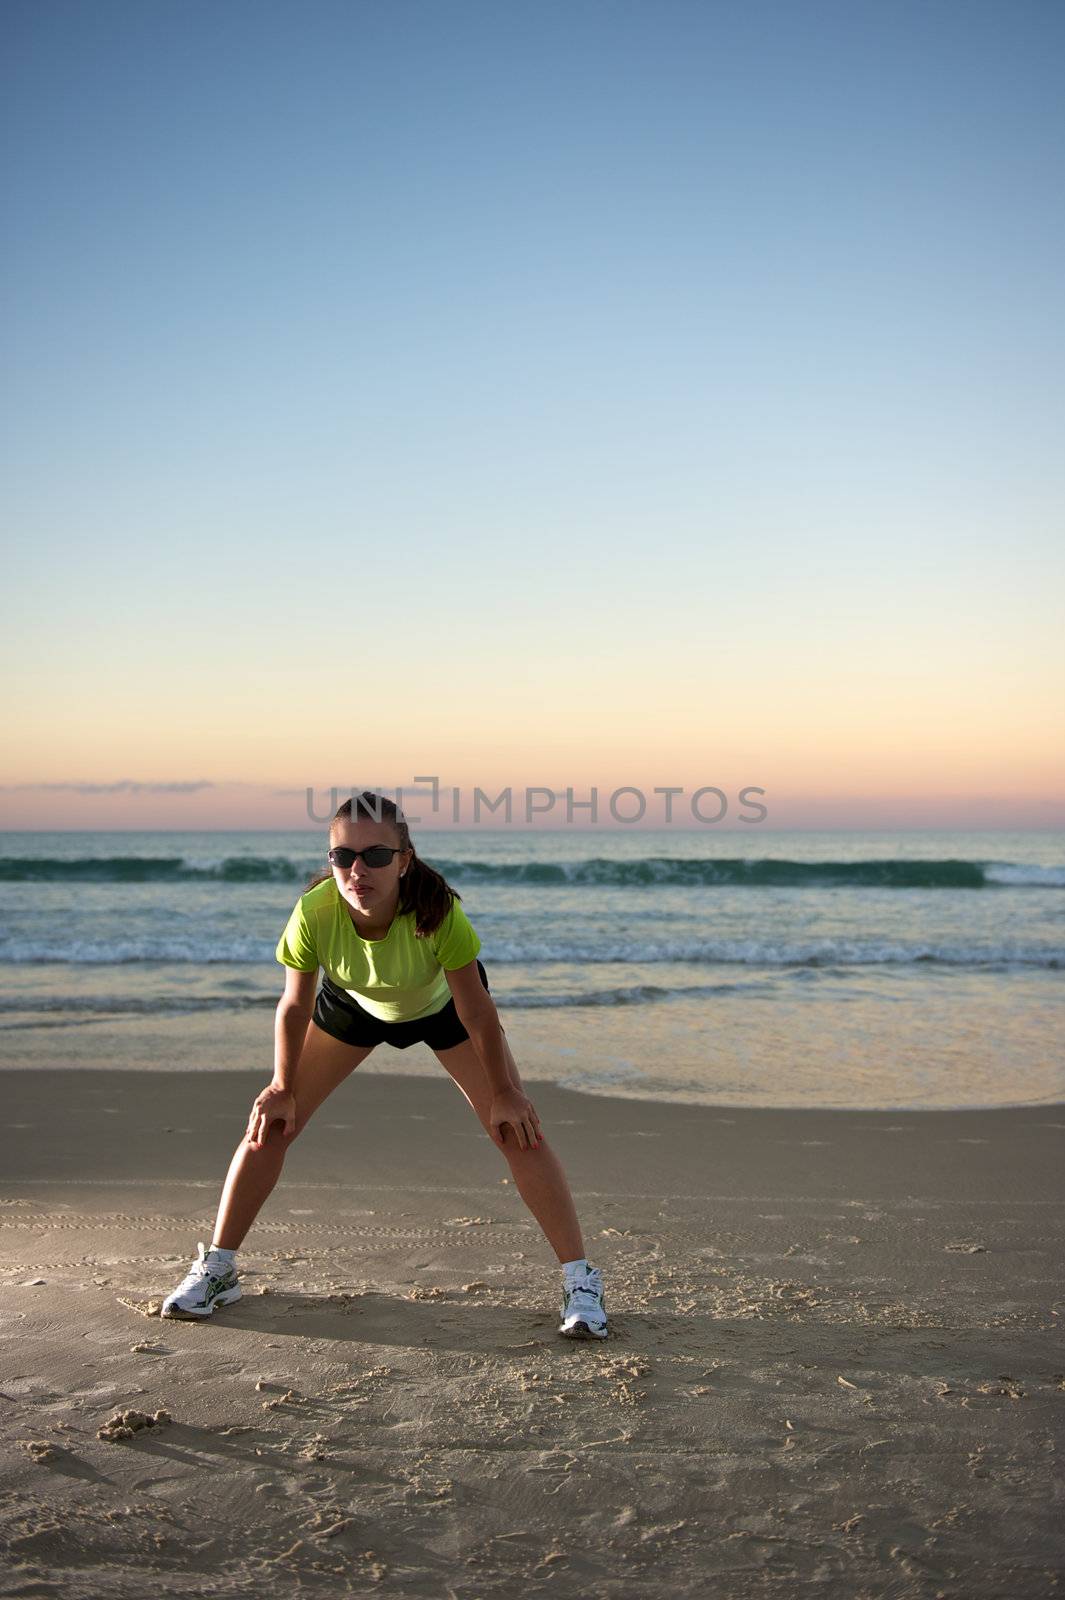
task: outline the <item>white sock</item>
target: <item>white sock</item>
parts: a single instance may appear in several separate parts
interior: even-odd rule
[[[584,1273],[587,1269],[589,1264],[586,1258],[579,1258],[562,1264],[566,1277],[572,1277]]]
[[[207,1257],[213,1257],[227,1267],[231,1267],[235,1265],[236,1250],[229,1250],[219,1247],[212,1243],[211,1247],[207,1253]]]

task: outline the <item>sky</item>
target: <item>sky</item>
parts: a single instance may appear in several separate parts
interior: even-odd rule
[[[1055,0],[814,0],[456,3],[452,0],[7,1],[0,14],[3,163],[2,668],[7,687],[0,759],[0,827],[285,827],[307,822],[306,789],[403,784],[428,774],[461,791],[637,789],[719,787],[734,823],[743,787],[761,788],[770,826],[1052,827],[1065,825],[1065,317],[1065,9]]]

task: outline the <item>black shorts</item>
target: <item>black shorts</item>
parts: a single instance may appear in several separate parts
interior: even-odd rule
[[[407,1022],[387,1022],[373,1016],[343,991],[336,988],[325,975],[317,997],[313,1017],[314,1023],[325,1032],[349,1045],[363,1048],[385,1043],[402,1050],[418,1042],[424,1042],[435,1050],[446,1050],[468,1039],[469,1035],[458,1016],[453,998],[440,1010],[429,1016]],[[477,966],[483,986],[490,992],[483,964],[478,959]]]

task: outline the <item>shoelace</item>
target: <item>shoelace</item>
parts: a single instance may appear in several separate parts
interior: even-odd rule
[[[594,1292],[601,1292],[603,1287],[601,1272],[598,1267],[587,1267],[579,1275],[567,1279],[567,1287],[573,1289],[588,1287]]]
[[[598,1269],[592,1268],[587,1270],[583,1277],[566,1283],[566,1316],[578,1315],[582,1318],[588,1315],[600,1320],[604,1314],[600,1297],[602,1293],[602,1279]]]
[[[176,1292],[178,1294],[186,1292],[195,1286],[202,1280],[219,1274],[213,1274],[207,1264],[205,1252],[202,1243],[199,1247],[200,1254],[198,1258],[192,1265],[189,1271]]]

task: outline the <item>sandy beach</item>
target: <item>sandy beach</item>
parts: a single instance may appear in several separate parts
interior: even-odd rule
[[[590,1259],[603,1269],[613,1336],[604,1344],[572,1344],[556,1336],[559,1276],[552,1254],[505,1176],[505,1165],[450,1082],[376,1073],[343,1084],[292,1148],[282,1177],[239,1255],[245,1298],[203,1325],[159,1320],[158,1305],[210,1232],[225,1166],[262,1078],[253,1073],[6,1071],[1,1222],[3,1596],[344,1594],[439,1597],[792,1595],[816,1584],[822,1596],[1035,1597],[1060,1593],[1064,1551],[1060,1465],[1065,1374],[1062,1212],[1065,1105],[962,1112],[867,1113],[679,1106],[584,1095],[526,1081],[573,1182]],[[128,1409],[170,1417],[119,1439],[106,1437],[111,1418]]]

